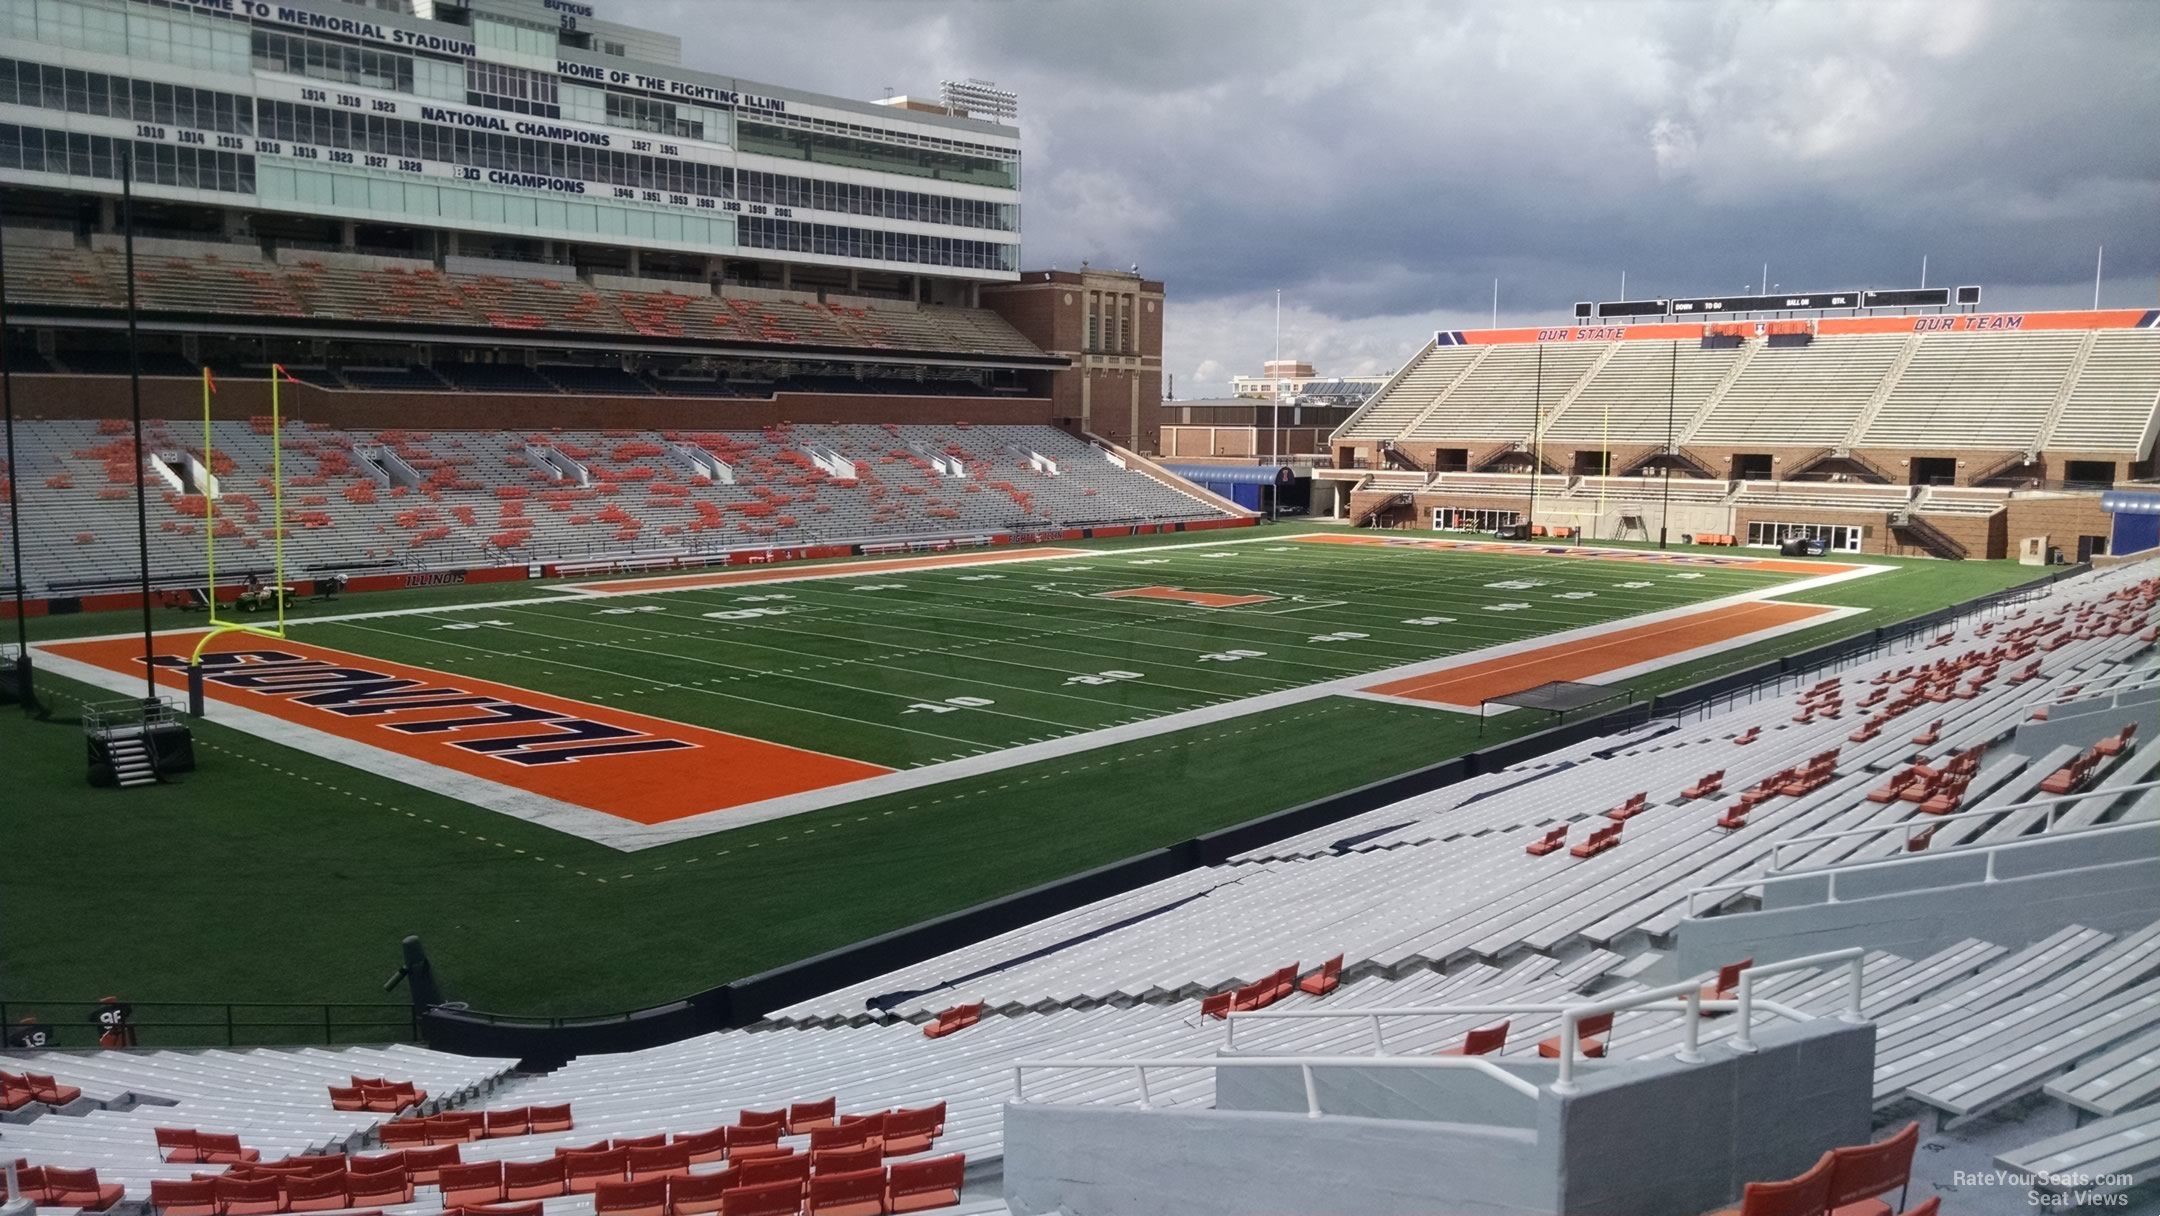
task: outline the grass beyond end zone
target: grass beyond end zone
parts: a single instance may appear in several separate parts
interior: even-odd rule
[[[451,996],[499,1012],[575,1014],[648,1005],[1479,747],[1476,720],[1444,712],[1333,698],[626,855],[203,722],[196,730],[202,769],[176,784],[124,792],[88,789],[74,699],[43,725],[0,709],[0,755],[11,761],[0,813],[0,857],[7,858],[5,931],[0,933],[0,999],[91,1000],[108,993],[146,1000],[370,1001],[396,961],[399,937],[420,933]],[[1867,560],[1899,569],[1807,593],[1807,601],[1865,608],[1856,616],[1634,681],[1640,691],[1671,688],[2023,582],[2045,572],[2003,563]],[[46,690],[102,701],[112,694],[40,676]],[[1528,714],[1494,722],[1485,743],[1536,725]],[[105,616],[100,633],[133,623]]]

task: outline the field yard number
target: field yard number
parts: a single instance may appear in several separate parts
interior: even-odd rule
[[[707,619],[730,621],[748,620],[790,614],[795,609],[785,606],[781,607],[760,607],[710,612],[702,615]]]
[[[1654,583],[1647,581],[1630,581],[1614,585],[1623,589],[1641,589],[1653,587]]]
[[[513,626],[513,622],[501,620],[489,620],[476,622],[454,622],[441,625],[436,628],[443,630],[453,630],[460,631],[477,629],[485,627],[496,627],[507,628]]]
[[[1545,581],[1530,579],[1515,579],[1484,584],[1489,589],[1514,590],[1530,590],[1546,585]]]
[[[1311,636],[1308,640],[1314,643],[1333,643],[1366,639],[1369,635],[1359,632],[1339,631],[1337,632]]]
[[[742,603],[759,603],[779,601],[788,601],[793,599],[793,595],[783,594],[768,594],[764,595],[740,596],[735,598],[735,602]]]
[[[1595,598],[1596,593],[1588,591],[1575,591],[1571,592],[1557,593],[1552,597],[1558,599],[1577,600]]]
[[[1232,649],[1227,651],[1208,653],[1198,656],[1198,661],[1233,662],[1248,658],[1265,657],[1266,652],[1246,649]]]
[[[1104,685],[1122,681],[1143,679],[1144,673],[1116,670],[1111,670],[1089,675],[1077,675],[1069,677],[1063,682],[1067,685]]]
[[[878,592],[905,589],[907,585],[896,583],[878,584],[859,585],[852,589],[856,591]]]
[[[666,611],[665,607],[657,605],[647,605],[649,606],[605,608],[597,611],[595,615],[628,615],[648,613],[662,613]]]
[[[967,581],[971,582],[997,580],[1005,577],[999,574],[978,574],[976,575],[959,576],[958,581]]]
[[[1668,578],[1679,579],[1698,579],[1704,576],[1699,572],[1680,572],[1669,575]]]
[[[1092,568],[1084,566],[1067,566],[1063,567],[1050,568],[1052,572],[1070,573],[1081,572],[1091,572]]]
[[[1485,611],[1502,612],[1526,610],[1532,606],[1527,603],[1513,602],[1485,606]]]
[[[1403,620],[1403,624],[1419,626],[1431,626],[1455,622],[1456,618],[1444,616],[1426,616],[1418,618],[1411,618]]]
[[[924,712],[937,713],[948,713],[965,708],[982,708],[994,704],[994,700],[970,696],[956,696],[939,703],[918,702],[910,704],[901,712],[906,713]]]
[[[1167,564],[1169,559],[1137,559],[1127,563],[1133,565],[1152,565]]]
[[[1230,558],[1238,555],[1228,551],[1216,551],[1206,553],[1198,554],[1199,557],[1206,559],[1211,559]]]

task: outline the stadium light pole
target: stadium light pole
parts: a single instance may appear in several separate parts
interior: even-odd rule
[[[1531,445],[1532,464],[1529,503],[1529,514],[1525,524],[1534,525],[1541,468],[1540,447],[1543,343],[1538,343],[1536,350],[1536,369],[1534,382]]]
[[[1674,457],[1674,442],[1678,339],[1672,341],[1669,376],[1667,431],[1662,473],[1662,497],[1659,540],[1659,549],[1667,549],[1670,502],[1670,485],[1671,463]]]
[[[1275,463],[1279,463],[1279,445],[1280,441],[1279,418],[1281,391],[1281,293],[1279,287],[1275,292],[1275,319],[1274,364],[1271,368],[1272,405],[1270,455]]]
[[[138,528],[138,554],[146,688],[145,707],[157,701],[157,689],[147,544],[147,512],[144,470],[145,456],[140,388],[140,357],[137,324],[137,294],[134,264],[134,238],[132,218],[132,150],[124,143],[118,147],[122,190],[122,218],[126,291],[126,327],[129,364],[136,511]]]
[[[16,619],[17,651],[14,662],[17,693],[26,714],[36,714],[40,707],[33,688],[32,661],[27,640],[27,616],[25,602],[27,577],[21,538],[21,477],[15,449],[15,425],[12,395],[11,359],[6,355],[5,342],[8,331],[5,292],[0,289],[0,417],[4,417],[6,467],[8,472],[8,502],[10,513],[11,552],[14,587],[13,599]],[[4,219],[0,219],[0,284],[5,278]]]

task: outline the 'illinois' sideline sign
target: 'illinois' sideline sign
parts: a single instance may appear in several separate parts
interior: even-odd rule
[[[206,696],[326,735],[625,820],[648,825],[851,782],[892,771],[881,766],[473,678],[281,639],[268,645],[203,654]],[[139,678],[144,660],[137,638],[48,643],[45,652]],[[156,663],[176,690],[197,633],[160,635]]]
[[[1098,598],[1117,599],[1139,599],[1174,602],[1194,607],[1215,609],[1239,607],[1274,601],[1281,597],[1271,594],[1251,594],[1239,595],[1199,592],[1165,586],[1149,586],[1108,591],[1098,593]]]

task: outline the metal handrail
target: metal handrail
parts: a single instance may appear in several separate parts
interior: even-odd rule
[[[2043,835],[1984,845],[1964,847],[1954,852],[1941,854],[1913,854],[1871,862],[1829,865],[1813,870],[1792,871],[1708,884],[1690,890],[1687,903],[1687,916],[1699,916],[1697,897],[1710,893],[1746,890],[1773,881],[1802,879],[1813,876],[1825,876],[1828,881],[1826,903],[1837,903],[1837,879],[1842,874],[1864,872],[1924,863],[1940,857],[1962,858],[1985,855],[1986,863],[1983,883],[1996,882],[1995,859],[1999,853],[2057,841],[2062,837]],[[2112,824],[2093,828],[2085,837],[2127,832],[2160,830],[2160,820],[2127,824]]]
[[[1480,1057],[1425,1057],[1297,1056],[1293,1057],[1208,1057],[1107,1060],[1022,1060],[1014,1063],[1014,1103],[1026,1103],[1025,1073],[1028,1068],[1109,1071],[1132,1070],[1139,1085],[1141,1109],[1152,1109],[1152,1096],[1147,1080],[1148,1068],[1299,1068],[1304,1087],[1309,1118],[1321,1116],[1313,1069],[1324,1067],[1455,1069],[1479,1072],[1534,1100],[1538,1095],[1538,1086]]]
[[[1864,950],[1852,948],[1746,968],[1734,1000],[1705,999],[1702,995],[1708,975],[1599,1002],[1471,1004],[1423,1007],[1232,1012],[1226,1020],[1226,1050],[1234,1050],[1237,1020],[1276,1020],[1366,1018],[1370,1023],[1377,1058],[1387,1058],[1381,1019],[1388,1017],[1444,1017],[1493,1014],[1558,1013],[1562,1016],[1561,1050],[1554,1092],[1575,1093],[1575,1060],[1579,1044],[1578,1025],[1585,1018],[1634,1010],[1685,1014],[1684,1041],[1674,1057],[1686,1063],[1700,1063],[1700,1031],[1704,1011],[1740,1013],[1739,1031],[1734,1040],[1735,1050],[1754,1051],[1748,1032],[1757,1007],[1788,1020],[1807,1021],[1810,1015],[1788,1006],[1754,997],[1753,987],[1761,978],[1843,962],[1848,965],[1850,982],[1846,1009],[1839,1016],[1846,1021],[1861,1021]],[[1667,1002],[1676,996],[1683,1002],[1677,1009]]]
[[[187,1046],[220,1040],[228,1047],[248,1045],[262,1037],[249,1032],[278,1030],[277,1041],[296,1042],[319,1029],[324,1045],[332,1045],[359,1032],[370,1036],[359,1041],[417,1042],[421,1039],[418,1010],[408,1004],[389,1002],[239,1002],[132,1000],[125,1003],[140,1016],[127,1024],[131,1034],[162,1037],[178,1031],[179,1042],[157,1046]],[[0,1024],[21,1028],[18,1019],[27,1012],[46,1014],[57,1009],[96,1009],[98,1000],[35,1000],[11,997],[0,1000]],[[103,1030],[89,1021],[40,1022],[37,1028],[86,1038],[93,1045]],[[77,1049],[65,1043],[51,1043],[37,1050],[62,1051]],[[292,1015],[250,1017],[263,1010]],[[181,1021],[155,1015],[159,1010],[170,1011]]]
[[[1847,1003],[1837,1016],[1839,1020],[1852,1024],[1864,1023],[1865,950],[1856,946],[1756,966],[1752,965],[1741,971],[1735,1001],[1740,1016],[1736,1032],[1729,1045],[1736,1052],[1750,1055],[1758,1049],[1751,1036],[1753,1008],[1758,1005],[1783,1014],[1787,1008],[1754,998],[1753,989],[1764,978],[1797,971],[1816,969],[1842,963],[1847,968]]]
[[[2049,796],[1991,807],[1979,807],[1937,816],[1928,816],[1926,820],[1908,819],[1892,823],[1799,837],[1774,843],[1770,863],[1770,875],[1823,872],[1841,864],[1835,862],[1809,869],[1785,870],[1779,860],[1784,849],[1796,846],[1821,843],[1860,836],[1884,835],[1897,831],[1924,828],[1931,831],[1943,824],[2061,803],[2073,803],[2097,797],[2111,796],[2160,788],[2160,780],[2094,788],[2083,792]],[[2054,832],[2055,817],[2051,814],[2037,835],[2062,835]],[[2069,831],[2081,832],[2122,825],[2116,824],[2091,824]],[[1969,843],[1951,849],[1969,848]]]

